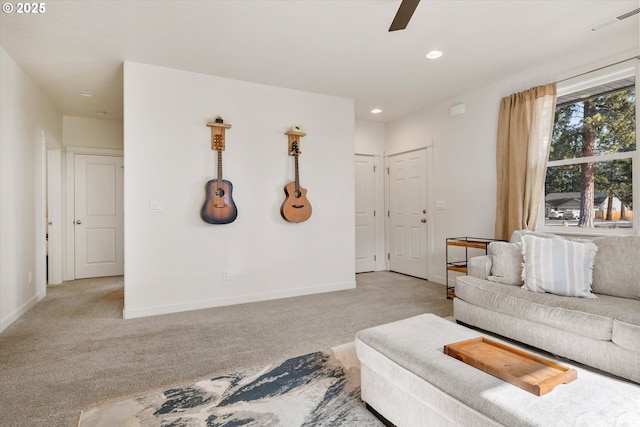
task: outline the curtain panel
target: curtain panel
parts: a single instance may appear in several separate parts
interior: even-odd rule
[[[556,94],[556,83],[551,83],[505,97],[501,100],[498,127],[496,158],[497,162],[497,199],[495,233],[496,238],[508,240],[513,231],[521,229],[535,230],[540,201],[544,194],[544,183],[555,114]]]

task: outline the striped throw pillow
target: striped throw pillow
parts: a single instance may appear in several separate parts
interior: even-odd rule
[[[596,245],[590,242],[578,242],[557,238],[541,238],[524,235],[522,239],[524,264],[522,276],[524,282],[523,289],[535,292],[545,292],[558,295],[591,298],[598,298],[591,292],[593,263],[598,249]]]

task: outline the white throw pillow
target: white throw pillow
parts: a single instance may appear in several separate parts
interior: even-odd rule
[[[591,292],[593,264],[598,247],[592,243],[578,242],[562,239],[551,239],[524,235],[522,240],[524,264],[522,276],[524,283],[523,289],[535,292],[546,292],[558,295],[591,298],[598,298]]]
[[[522,266],[523,262],[522,251],[522,247],[521,243],[491,242],[488,247],[488,254],[493,256],[493,261],[491,271],[488,280],[509,285],[522,285]]]

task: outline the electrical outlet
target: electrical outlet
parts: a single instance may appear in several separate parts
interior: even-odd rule
[[[228,270],[223,270],[222,276],[222,280],[229,280],[230,278],[230,274]]]

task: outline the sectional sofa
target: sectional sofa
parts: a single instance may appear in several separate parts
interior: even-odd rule
[[[520,231],[513,234],[510,242],[494,242],[490,244],[488,255],[472,258],[469,263],[469,274],[456,279],[454,313],[456,321],[498,334],[640,384],[640,236],[626,237],[614,236],[598,237],[590,241],[572,240],[553,235]]]

